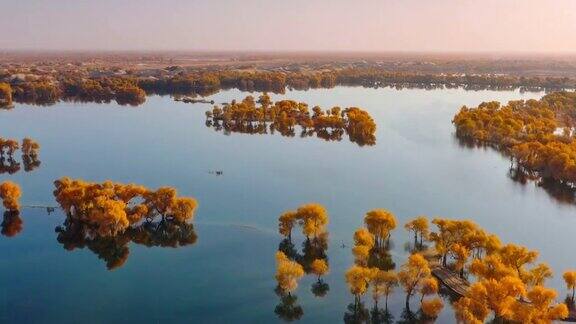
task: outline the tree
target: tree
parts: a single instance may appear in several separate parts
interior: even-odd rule
[[[359,228],[354,234],[354,240],[355,244],[352,250],[355,257],[355,263],[363,266],[367,266],[370,254],[375,244],[375,240],[373,236],[369,231],[364,228]]]
[[[283,213],[279,218],[279,233],[284,236],[290,240],[291,240],[291,235],[293,227],[296,225],[297,219],[298,216],[296,212],[290,211]]]
[[[354,239],[355,245],[367,246],[371,249],[375,244],[375,240],[373,236],[368,230],[364,228],[359,228],[354,234]]]
[[[526,275],[525,274],[526,279],[526,283],[530,286],[540,286],[544,285],[545,280],[552,277],[553,275],[551,268],[547,264],[543,263],[539,263],[538,265],[528,271]]]
[[[283,292],[290,294],[297,288],[299,279],[304,276],[304,270],[301,265],[294,261],[289,260],[287,256],[282,252],[278,251],[276,254],[277,268],[275,277],[277,281],[278,285]]]
[[[422,301],[421,306],[422,312],[428,317],[433,319],[437,318],[444,306],[443,301],[439,298],[438,297],[431,299]]]
[[[414,244],[415,249],[418,243],[418,235],[420,235],[420,248],[422,248],[423,240],[428,238],[429,232],[429,228],[428,219],[424,216],[420,216],[405,224],[404,228],[414,234]]]
[[[4,208],[9,211],[18,211],[20,208],[19,200],[21,196],[21,191],[19,186],[15,182],[7,181],[0,184],[0,197],[2,201]]]
[[[382,209],[376,209],[368,212],[365,216],[364,221],[367,228],[369,232],[373,234],[375,238],[376,246],[381,247],[384,239],[389,240],[390,234],[393,229],[397,226],[397,222],[395,216],[390,212],[386,210]]]
[[[563,277],[564,280],[568,289],[572,290],[571,299],[573,302],[575,298],[576,286],[576,270],[571,270],[569,271],[564,272]]]
[[[525,287],[522,281],[518,277],[507,276],[498,281],[493,279],[485,280],[475,283],[470,287],[468,295],[455,303],[455,308],[458,318],[468,323],[483,322],[491,310],[499,318],[510,318],[513,313],[513,306],[518,299],[526,293]]]
[[[23,139],[21,149],[22,149],[22,153],[23,155],[34,156],[38,155],[38,150],[40,149],[40,145],[37,142],[30,138],[27,137]]]
[[[429,295],[433,295],[437,293],[439,289],[439,286],[437,280],[431,276],[428,277],[421,281],[420,288],[420,292],[421,296],[420,301],[422,303],[424,299],[424,297]]]
[[[538,251],[529,251],[526,247],[513,244],[507,244],[501,248],[498,252],[500,256],[503,263],[511,267],[516,270],[519,278],[526,281],[526,273],[524,267],[526,265],[534,262],[538,257]]]
[[[460,273],[460,277],[464,278],[464,267],[470,255],[470,251],[464,246],[458,243],[452,245],[450,249],[450,253],[456,261],[454,265],[456,271]]]
[[[316,259],[312,262],[311,267],[311,269],[312,273],[318,276],[318,281],[320,281],[322,276],[328,273],[329,269],[328,263],[323,259]]]
[[[385,296],[385,306],[388,310],[388,298],[390,294],[394,291],[394,288],[398,286],[398,276],[392,271],[386,271],[378,269],[372,269],[373,272],[370,280],[370,284],[372,288],[372,293],[375,305],[377,306],[379,298],[383,295]]]
[[[303,224],[303,229],[304,235],[308,238],[312,236],[316,236],[325,231],[325,227],[328,223],[329,220],[327,211],[323,206],[319,204],[311,203],[302,206],[298,208],[296,212],[299,218]]]
[[[372,271],[368,268],[354,265],[347,271],[345,275],[346,281],[351,292],[355,297],[355,304],[359,304],[362,295],[366,292],[372,275]]]
[[[512,311],[509,319],[521,323],[551,323],[552,321],[559,320],[566,318],[569,314],[567,306],[563,303],[555,305],[552,305],[557,295],[556,291],[540,286],[536,286],[527,293],[528,302],[516,301],[512,306]]]
[[[400,272],[398,274],[399,281],[403,288],[406,294],[406,308],[409,309],[409,303],[410,299],[424,280],[430,277],[431,273],[428,263],[424,257],[420,254],[411,254],[406,263],[402,265]]]

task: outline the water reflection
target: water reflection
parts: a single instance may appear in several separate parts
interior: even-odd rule
[[[278,285],[275,291],[278,297],[280,297],[280,303],[275,307],[274,312],[279,318],[285,321],[292,321],[301,319],[304,313],[302,308],[297,302],[298,299],[296,295],[283,291]]]
[[[539,176],[527,170],[516,164],[512,160],[507,175],[509,179],[523,186],[532,183],[541,188],[552,198],[559,203],[572,205],[576,204],[576,189],[568,184],[539,177]],[[496,148],[488,144],[477,142],[468,138],[459,137],[456,133],[454,137],[456,140],[459,147],[469,149],[481,149],[483,150],[492,149],[506,157],[508,157],[507,153]]]
[[[94,230],[84,223],[67,218],[63,225],[56,228],[57,240],[67,250],[82,249],[86,247],[93,252],[101,259],[105,262],[108,270],[112,270],[122,266],[127,261],[129,253],[129,242],[150,247],[170,247],[175,248],[192,245],[198,240],[193,225],[185,222],[179,222],[175,220],[164,220],[153,222],[144,221],[141,225],[129,228],[124,232],[114,236],[102,236],[94,234]]]
[[[524,186],[529,183],[533,183],[537,186],[545,190],[547,194],[558,202],[564,204],[576,204],[576,189],[568,184],[555,181],[548,179],[542,179],[526,171],[522,168],[516,165],[512,165],[509,170],[508,175],[510,179],[519,184]]]
[[[19,211],[15,210],[13,211],[5,211],[3,215],[3,220],[0,226],[1,228],[1,234],[7,237],[13,237],[17,235],[22,231],[23,227],[23,220],[21,219]]]

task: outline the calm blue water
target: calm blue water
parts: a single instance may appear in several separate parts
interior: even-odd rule
[[[469,218],[506,240],[540,250],[542,260],[548,262],[558,275],[549,283],[562,291],[561,271],[576,266],[570,244],[576,221],[574,206],[561,203],[534,184],[521,185],[508,177],[509,160],[492,150],[462,148],[453,137],[452,115],[463,105],[475,106],[483,101],[539,98],[543,93],[447,90],[341,88],[288,92],[272,99],[293,99],[324,108],[358,106],[369,111],[378,124],[376,146],[360,147],[346,139],[333,143],[316,138],[290,138],[274,135],[223,134],[205,126],[204,112],[212,105],[174,102],[170,97],[151,97],[139,108],[112,105],[62,103],[49,107],[19,105],[12,111],[0,111],[0,136],[12,138],[32,137],[41,144],[41,167],[33,171],[0,176],[0,181],[10,179],[22,185],[24,205],[54,205],[52,181],[64,176],[94,181],[136,182],[153,188],[165,185],[175,186],[182,195],[196,197],[200,204],[194,221],[198,242],[181,248],[147,247],[131,243],[129,257],[123,266],[108,272],[105,262],[87,248],[68,251],[58,242],[54,230],[65,218],[57,211],[49,215],[42,209],[23,209],[23,231],[14,237],[0,237],[0,322],[62,323],[169,322],[264,323],[280,321],[273,311],[280,299],[274,292],[275,252],[282,238],[276,233],[277,218],[282,212],[308,202],[322,203],[330,213],[328,258],[332,272],[325,279],[331,289],[324,298],[315,297],[309,289],[316,279],[306,275],[295,294],[304,312],[300,322],[326,323],[341,322],[348,304],[354,300],[345,287],[343,273],[354,261],[349,250],[354,230],[362,224],[364,212],[374,208],[387,208],[395,213],[401,224],[417,215]],[[405,259],[404,243],[411,239],[401,227],[393,233],[393,260],[400,265]],[[247,94],[233,89],[210,96],[218,103],[242,98]],[[404,295],[399,291],[388,304],[396,320],[401,316]],[[451,309],[447,306],[437,322],[454,322]],[[223,170],[222,177],[209,173],[214,170]]]

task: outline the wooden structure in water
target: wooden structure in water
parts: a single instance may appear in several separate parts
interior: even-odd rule
[[[466,296],[468,290],[470,286],[468,281],[462,278],[456,273],[444,267],[438,262],[432,263],[431,261],[430,265],[432,273],[439,281],[451,291],[456,294],[460,297]]]
[[[429,261],[429,263],[433,276],[437,278],[439,282],[459,297],[463,297],[467,295],[468,290],[470,287],[470,283],[466,280],[462,278],[455,272],[443,266],[436,257],[429,255],[424,255]],[[568,322],[576,322],[576,308],[569,309],[569,314],[567,318],[563,319],[563,321]]]

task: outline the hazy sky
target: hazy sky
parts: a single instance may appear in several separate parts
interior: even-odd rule
[[[144,50],[305,50],[410,51],[525,51],[536,52],[576,51],[576,0],[0,0],[0,49],[90,49],[113,50],[121,49]]]

